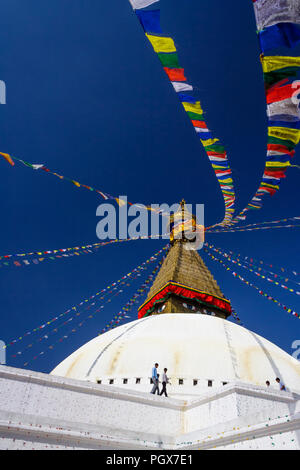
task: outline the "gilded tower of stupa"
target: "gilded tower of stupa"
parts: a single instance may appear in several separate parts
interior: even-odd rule
[[[191,249],[191,244],[194,243],[194,239],[191,235],[197,227],[195,217],[188,212],[185,208],[185,202],[181,201],[181,209],[170,218],[170,249],[154,282],[144,303],[139,309],[139,318],[151,315],[170,313],[184,313],[207,314],[220,317],[226,319],[231,313],[231,309],[230,302],[224,296],[216,281],[202,259],[199,255],[196,249]]]

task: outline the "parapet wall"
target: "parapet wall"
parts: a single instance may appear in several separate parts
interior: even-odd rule
[[[300,449],[300,403],[296,395],[288,392],[272,391],[239,383],[231,384],[193,400],[176,400],[110,386],[99,385],[0,365],[0,449],[56,449],[185,449],[218,447],[224,444],[219,436],[227,436],[228,446],[234,443],[228,437],[234,434],[237,427],[248,433],[255,432],[261,439],[270,434],[265,424],[276,426],[282,430],[275,434],[292,433],[291,443]],[[238,440],[244,449],[247,437]]]

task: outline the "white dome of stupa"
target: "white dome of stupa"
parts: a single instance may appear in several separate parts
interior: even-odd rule
[[[96,383],[150,392],[151,369],[156,361],[159,365],[158,372],[162,375],[164,366],[168,368],[168,375],[172,384],[168,388],[169,396],[200,396],[210,387],[217,388],[232,382],[242,382],[264,386],[269,379],[272,387],[278,388],[275,378],[279,376],[289,390],[300,390],[300,365],[297,360],[266,339],[236,324],[221,318],[200,314],[161,314],[147,317],[116,328],[95,338],[77,350],[62,362],[53,370],[52,374]]]

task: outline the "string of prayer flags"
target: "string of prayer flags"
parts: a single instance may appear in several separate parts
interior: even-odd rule
[[[300,221],[300,216],[297,216],[293,217],[271,221],[259,222],[246,225],[239,225],[237,226],[232,224],[229,226],[212,230],[211,230],[213,226],[207,227],[205,231],[207,232],[205,233],[220,233],[225,232],[232,229],[232,231],[236,231],[240,229],[244,230],[244,229],[248,228],[259,227],[264,225],[273,224],[285,223],[291,221]],[[277,173],[281,173],[279,169]]]
[[[213,260],[219,263],[224,267],[226,271],[231,272],[231,273],[234,277],[239,279],[242,282],[258,291],[260,295],[275,303],[276,303],[276,305],[282,308],[288,313],[289,313],[300,320],[300,316],[297,312],[290,308],[286,306],[282,303],[273,297],[263,291],[263,290],[256,286],[252,283],[248,281],[230,268],[221,260],[216,257],[212,254],[205,247],[205,250],[208,256]]]
[[[255,269],[261,273],[262,272],[266,273],[268,276],[272,276],[276,280],[281,280],[282,282],[295,284],[300,287],[300,282],[297,281],[286,276],[280,275],[279,274],[262,267],[262,265],[270,267],[274,269],[273,265],[269,265],[261,261],[257,261],[249,256],[244,256],[240,254],[237,254],[230,250],[227,253],[216,247],[210,243],[211,244],[205,244],[206,247],[211,249],[217,253],[221,252],[220,253],[226,257],[230,256],[237,261],[245,263],[249,266]],[[282,267],[281,270],[283,274],[285,271]],[[294,275],[297,276],[297,272],[293,272]]]
[[[159,269],[165,258],[165,256],[158,264],[156,267],[147,279],[142,285],[128,302],[122,308],[118,314],[120,316],[126,317],[125,316],[132,308],[139,298],[143,295],[149,290],[151,286],[151,282]],[[100,335],[106,332],[108,327],[109,330],[114,328],[118,326],[118,322],[116,325],[110,326],[110,324],[106,325],[107,326],[103,329],[101,331],[98,335]]]
[[[17,161],[21,163],[25,166],[30,168],[36,171],[41,170],[49,174],[51,174],[59,178],[59,179],[68,181],[78,188],[81,187],[88,190],[93,191],[101,195],[104,200],[112,199],[116,200],[116,198],[110,195],[92,187],[81,183],[74,180],[52,171],[43,164],[33,164],[21,159],[11,155],[0,152],[0,153],[10,164],[14,165],[14,161]]]
[[[225,258],[232,263],[243,268],[244,269],[249,271],[258,277],[275,285],[289,292],[297,295],[300,296],[300,290],[298,291],[289,287],[284,284],[282,284],[276,280],[270,278],[269,275],[265,275],[260,272],[258,272],[258,268],[252,264],[248,263],[245,263],[249,264],[255,268],[254,270],[239,259],[235,259],[229,254],[220,249],[213,247],[213,245],[208,245],[207,243],[206,248],[210,249],[215,252],[219,254]]]
[[[112,290],[120,284],[124,285],[123,284],[126,280],[145,270],[152,262],[156,261],[161,254],[168,251],[170,245],[167,245],[153,255],[148,259],[139,265],[130,272],[126,274],[122,277],[105,288],[93,295],[82,301],[77,305],[70,308],[64,312],[56,316],[50,320],[45,321],[37,327],[27,332],[22,336],[8,342],[2,349],[12,346],[16,343],[22,340],[26,337],[47,327],[59,319],[75,311],[83,305],[90,302],[95,300],[98,296],[102,297],[106,292]]]
[[[266,157],[265,168],[261,182],[254,196],[246,207],[233,219],[233,224],[246,220],[247,212],[262,209],[264,196],[273,195],[279,190],[281,182],[286,176],[286,171],[291,165],[291,159],[295,154],[295,149],[300,140],[300,114],[298,106],[298,101],[294,99],[299,93],[299,82],[288,83],[290,78],[295,78],[300,66],[300,57],[274,56],[266,56],[262,55],[261,59],[264,76],[267,106],[268,126],[267,155]]]
[[[200,101],[193,96],[193,86],[189,84],[186,77],[184,68],[180,67],[176,46],[174,41],[170,36],[165,36],[162,30],[160,20],[160,9],[157,8],[156,1],[153,9],[143,9],[152,3],[136,2],[129,1],[133,7],[146,36],[157,55],[168,78],[177,94],[182,106],[189,118],[198,138],[202,144],[212,165],[212,168],[219,182],[223,195],[225,207],[225,215],[222,223],[226,224],[230,222],[234,212],[235,194],[232,175],[226,151],[220,140],[213,135],[206,123]]]
[[[239,326],[243,326],[243,324],[236,311],[232,308],[231,313],[235,321],[239,324],[241,325]]]
[[[297,76],[300,65],[300,57],[277,55],[266,56],[265,53],[275,48],[294,48],[300,41],[300,0],[252,0],[255,14],[260,46],[262,53],[260,57],[262,66],[266,93],[268,125],[267,155],[264,173],[259,187],[249,204],[233,219],[233,224],[246,220],[247,212],[262,208],[264,196],[269,195],[273,196],[279,189],[282,179],[286,177],[286,171],[291,165],[290,159],[294,156],[296,146],[299,142],[300,135],[299,130],[300,116],[297,97],[299,93],[298,82],[294,80]]]
[[[144,295],[151,286],[151,282],[163,262],[163,258],[148,277],[139,288],[133,296],[110,322],[109,321],[99,334],[100,335],[106,332],[119,326],[121,322],[126,320],[130,311],[142,295]],[[50,350],[53,350],[55,346],[68,339],[70,335],[76,333],[78,329],[82,327],[89,319],[93,319],[98,312],[104,307],[102,306],[99,308],[80,322],[77,326],[71,329],[54,343],[53,343],[44,351],[42,351],[34,356],[31,360],[27,361],[22,366],[27,367],[32,361],[36,360]],[[17,353],[14,357],[23,353],[20,350],[20,354]],[[53,330],[56,334],[57,330]],[[43,339],[48,339],[48,337]]]
[[[17,161],[21,163],[25,166],[30,168],[36,171],[39,170],[43,171],[47,173],[55,176],[61,180],[64,180],[69,182],[74,186],[78,188],[82,188],[98,194],[105,200],[113,200],[121,207],[127,203],[121,199],[120,199],[109,194],[87,185],[67,177],[56,172],[52,171],[43,164],[33,164],[21,159],[11,155],[4,153],[0,153],[4,157],[6,161],[12,165],[15,165],[14,161]],[[140,207],[149,211],[157,212],[157,210],[152,208],[148,206],[141,205]],[[131,202],[127,201],[128,206],[134,205]],[[167,215],[162,212],[158,212],[163,216]]]
[[[288,273],[288,269],[281,267],[277,268],[272,264],[267,263],[261,260],[258,260],[252,257],[246,256],[244,256],[240,254],[236,254],[235,256],[239,258],[243,257],[242,258],[247,261],[249,260],[252,264],[254,262],[257,264],[261,266],[265,266],[272,269],[276,269],[281,271],[283,273]],[[293,271],[289,274],[292,274],[297,277],[300,276],[300,273],[296,272],[297,271]],[[279,276],[277,277],[281,278],[280,276],[272,272],[270,273],[274,275],[274,277]],[[284,279],[286,282],[290,280],[285,277],[281,279]],[[235,254],[231,251],[228,252],[233,255]],[[205,242],[205,246],[209,246],[206,244]],[[300,285],[300,284],[298,282],[296,283]],[[262,268],[257,268],[260,269]]]
[[[205,232],[207,233],[230,233],[246,231],[263,230],[281,229],[284,228],[299,228],[300,226],[300,225],[296,225],[291,224],[287,225],[273,226],[246,228],[241,228],[239,227],[235,228],[229,227],[222,230],[211,230]]]
[[[56,255],[57,258],[61,258],[73,252],[76,254],[80,254],[79,250],[83,250],[84,253],[90,253],[90,250],[94,250],[106,245],[110,244],[115,243],[127,242],[132,240],[147,239],[158,239],[163,237],[165,235],[152,235],[150,236],[132,237],[124,239],[116,239],[90,244],[68,248],[63,248],[51,250],[45,250],[23,253],[0,255],[0,261],[6,261],[10,259],[15,257],[22,258],[32,256],[41,256],[45,257],[51,255]],[[25,264],[30,264],[25,261],[27,260],[22,260]],[[43,258],[40,260],[39,258],[37,259],[41,261],[48,258]],[[56,259],[53,257],[49,257],[49,259]]]
[[[109,303],[118,296],[123,293],[124,287],[129,287],[133,281],[137,279],[140,274],[136,274],[125,282],[122,282],[119,287],[116,286],[112,289],[106,292],[106,294],[96,299],[89,305],[87,307],[80,311],[76,309],[72,312],[72,316],[58,325],[56,325],[54,329],[48,332],[43,331],[43,335],[38,338],[34,341],[29,344],[23,349],[11,355],[12,358],[15,358],[24,354],[28,350],[33,348],[35,344],[51,340],[52,336],[56,335],[61,329],[68,325],[86,312],[88,312],[87,316],[83,319],[80,320],[80,324],[73,326],[71,331],[75,332],[79,325],[82,326],[86,321],[95,317],[97,313],[98,313],[105,308],[105,305]],[[101,306],[92,312],[90,310],[94,308],[97,302],[101,302]]]
[[[113,241],[105,242],[102,244],[95,244],[95,246],[85,247],[85,249],[81,249],[75,246],[74,251],[66,253],[67,249],[55,250],[54,249],[54,253],[60,253],[56,254],[48,255],[52,251],[48,252],[38,253],[44,256],[39,256],[35,253],[29,253],[26,255],[19,254],[15,255],[8,255],[0,256],[0,267],[17,267],[37,265],[45,261],[52,261],[59,260],[67,258],[89,254],[95,254],[100,247],[112,243],[116,243],[116,240],[111,240]],[[17,260],[12,257],[15,256],[32,256],[32,255],[37,257],[33,258],[27,259],[22,258]],[[122,241],[130,241],[129,240],[119,240]]]

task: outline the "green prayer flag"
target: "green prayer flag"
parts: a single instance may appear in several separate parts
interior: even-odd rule
[[[284,79],[293,77],[297,78],[297,73],[299,69],[298,67],[288,67],[274,71],[266,73],[264,73],[264,80],[265,84],[269,87],[278,82]]]
[[[214,144],[205,147],[205,151],[215,152],[218,153],[222,153],[226,152],[226,151],[223,145]]]
[[[178,57],[177,53],[159,53],[157,54],[164,68],[165,67],[176,68],[180,68]]]
[[[195,120],[204,121],[204,119],[203,114],[198,113],[200,114],[198,114],[193,112],[188,111],[187,113],[189,117],[191,120]]]
[[[286,147],[290,150],[293,150],[295,147],[296,146],[295,143],[289,140],[286,140],[270,136],[268,136],[268,144],[282,145]]]

